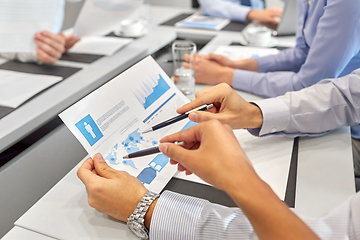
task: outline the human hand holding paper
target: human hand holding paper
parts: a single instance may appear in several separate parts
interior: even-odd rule
[[[77,174],[79,178],[84,184],[86,187],[89,205],[98,211],[109,215],[122,221],[126,221],[128,217],[132,214],[137,205],[141,199],[148,191],[138,179],[123,171],[118,171],[108,166],[100,153],[97,153],[92,160],[92,158],[87,159],[78,170]]]

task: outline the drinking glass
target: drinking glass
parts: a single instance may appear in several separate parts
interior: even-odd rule
[[[175,41],[172,45],[173,64],[174,68],[174,72],[173,77],[175,84],[181,92],[185,95],[189,95],[194,93],[195,89],[195,84],[194,71],[192,67],[193,61],[193,56],[196,52],[196,43],[189,41]],[[187,53],[190,57],[190,61],[185,63],[184,57]]]

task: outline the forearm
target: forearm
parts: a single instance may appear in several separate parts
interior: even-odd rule
[[[227,192],[242,210],[252,225],[259,239],[274,239],[278,240],[285,239],[319,239],[304,222],[301,221],[276,195],[269,186],[258,177],[257,176],[253,179],[249,178],[248,180],[246,189],[243,188],[239,189],[232,189]]]
[[[244,59],[246,60],[242,60],[235,62],[234,63],[233,68],[245,70],[256,72],[258,72],[258,65],[256,59]]]

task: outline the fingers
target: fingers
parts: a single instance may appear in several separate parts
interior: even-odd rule
[[[80,41],[80,38],[79,38],[74,35],[68,36],[64,36],[61,32],[62,37],[63,36],[65,40],[65,51],[69,50],[71,48],[79,41]]]
[[[209,54],[208,54],[207,58],[210,60],[216,61],[220,63],[222,62],[222,60],[226,59],[224,56],[212,53],[211,53]]]
[[[97,177],[96,173],[94,173],[94,170],[95,168],[93,159],[90,158],[86,160],[78,170],[77,173],[78,178],[86,185],[93,179]]]
[[[177,113],[182,114],[192,110],[205,104],[210,104],[214,103],[213,98],[214,95],[212,93],[214,91],[212,91],[216,86],[215,87],[211,87],[200,91],[195,94],[195,99],[189,103],[188,103],[181,107],[177,109]],[[211,93],[211,94],[207,94],[207,93]]]
[[[160,139],[160,143],[172,143],[177,141],[180,142],[184,142],[186,143],[185,148],[189,148],[192,147],[193,144],[190,143],[195,143],[199,141],[199,137],[198,133],[199,131],[199,127],[200,126],[196,125],[189,128],[179,132],[163,137],[165,138]]]
[[[59,34],[54,34],[47,31],[44,31],[40,33],[36,33],[34,41],[37,45],[37,49],[38,55],[39,60],[45,63],[53,63],[62,56],[62,55],[65,50],[65,39]]]
[[[56,62],[57,60],[58,59],[49,55],[44,51],[40,48],[38,48],[40,47],[36,48],[37,56],[40,62],[41,61],[43,63],[48,64],[52,64]]]
[[[103,157],[100,153],[97,153],[94,157],[94,163],[95,169],[98,175],[105,178],[110,179],[116,178],[116,177],[118,173],[115,169],[111,168],[105,161]]]
[[[281,8],[275,7],[273,7],[268,10],[272,10],[271,11],[273,15],[273,16],[280,17],[282,16],[283,10]]]
[[[199,123],[207,121],[214,119],[222,120],[221,119],[221,115],[220,115],[213,113],[207,112],[197,111],[189,114],[189,119],[194,122]]]
[[[224,94],[229,94],[229,91],[232,90],[227,84],[223,83],[200,91],[195,94],[195,99],[189,103],[177,109],[177,113],[182,114],[192,110],[203,105],[208,104],[214,104],[216,107],[222,104],[224,98]]]
[[[192,159],[192,152],[182,147],[172,143],[161,143],[159,147],[160,151],[171,159],[173,163],[175,161],[179,163],[183,163],[187,161]],[[182,171],[187,170],[181,166],[183,165],[178,165],[178,170],[180,171]]]

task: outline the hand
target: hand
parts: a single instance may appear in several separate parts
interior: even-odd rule
[[[66,36],[62,33],[59,34],[65,39],[65,51],[67,51],[75,45],[80,39],[81,38],[75,37],[75,35],[67,36]]]
[[[34,42],[35,42],[37,46],[36,50],[37,52],[37,56],[40,61],[46,64],[51,64],[55,63],[58,59],[60,59],[65,50],[65,40],[60,34],[56,34],[46,31],[42,31],[44,32],[36,33],[35,36]]]
[[[206,59],[216,62],[221,65],[223,66],[227,66],[232,68],[246,70],[251,71],[258,72],[258,65],[256,59],[252,58],[250,59],[246,59],[237,61],[233,61],[221,55],[211,53],[206,56]]]
[[[262,10],[252,10],[248,13],[247,18],[247,20],[255,21],[261,24],[269,24],[275,27],[280,21],[283,11],[281,8],[275,7],[271,7],[273,8],[270,8]]]
[[[233,129],[246,128],[258,128],[262,126],[263,119],[261,111],[259,107],[246,101],[234,90],[228,85],[223,83],[200,91],[195,94],[195,99],[189,103],[177,109],[178,114],[182,114],[205,104],[212,104],[215,106],[207,111],[196,111],[189,114],[189,120],[199,123],[213,119],[218,119],[221,123],[230,125]]]
[[[235,191],[246,187],[241,184],[245,184],[252,179],[258,178],[249,160],[240,146],[230,127],[222,124],[216,120],[212,120],[207,122],[199,124],[180,132],[168,136],[161,139],[160,149],[162,153],[169,157],[171,164],[178,164],[178,171],[187,171],[187,174],[194,173],[205,181],[211,184],[217,188],[229,192]],[[181,141],[185,142],[185,146],[179,146],[170,142],[176,141]]]
[[[128,217],[131,215],[142,198],[148,191],[138,179],[123,171],[118,171],[108,166],[101,154],[97,153],[94,157],[94,160],[90,158],[84,162],[82,166],[78,170],[77,174],[80,180],[85,184],[88,196],[89,205],[98,211],[109,215],[115,218],[126,222]],[[152,204],[152,211],[155,204]]]
[[[193,172],[205,181],[226,192],[242,210],[252,225],[259,239],[320,239],[281,201],[268,185],[259,178],[235,137],[230,128],[215,120],[212,120],[208,122],[199,124],[185,130],[166,137],[160,140],[160,148],[161,152],[170,157],[170,164],[179,164],[177,168],[181,171]],[[168,142],[174,142],[176,141],[184,141],[186,145],[182,147]]]
[[[184,56],[185,61],[190,61],[191,57],[191,66],[188,62],[184,62],[183,65],[184,68],[190,68],[190,67],[194,70],[195,74],[195,79],[196,83],[208,84],[212,84],[212,85],[224,82],[230,85],[232,84],[232,79],[235,69],[225,66],[223,66],[218,63],[214,61],[208,60],[207,57],[199,55],[194,55],[192,56]]]
[[[206,56],[206,59],[211,60],[223,66],[225,66],[233,68],[238,68],[236,62],[237,61],[233,61],[224,56],[212,53],[211,53]]]

